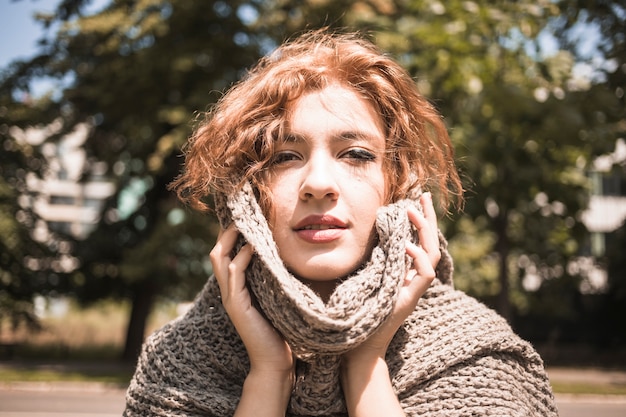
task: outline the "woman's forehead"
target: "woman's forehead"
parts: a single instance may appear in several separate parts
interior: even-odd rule
[[[299,126],[308,121],[308,129],[314,130],[326,127],[339,129],[343,131],[360,132],[374,131],[378,136],[383,130],[382,118],[370,101],[364,98],[355,89],[334,82],[322,89],[311,91],[302,95],[299,99],[292,102],[289,107],[287,116],[288,128],[294,128],[294,124]]]

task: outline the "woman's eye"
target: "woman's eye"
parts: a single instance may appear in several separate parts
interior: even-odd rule
[[[272,157],[271,161],[271,165],[276,165],[291,161],[293,161],[299,159],[298,155],[296,153],[292,152],[279,152]]]
[[[346,157],[352,159],[363,161],[371,161],[376,159],[376,155],[373,153],[364,149],[359,148],[355,148],[348,151],[343,155]]]

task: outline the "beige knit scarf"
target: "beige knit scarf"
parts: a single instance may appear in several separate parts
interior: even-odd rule
[[[406,214],[407,206],[416,205],[415,200],[403,200],[379,210],[376,223],[378,240],[370,259],[362,268],[339,284],[329,300],[325,304],[318,295],[291,274],[284,266],[266,220],[262,214],[250,186],[246,184],[241,191],[230,197],[223,206],[218,199],[217,213],[223,228],[233,221],[245,240],[253,245],[256,254],[246,272],[248,282],[262,310],[277,330],[282,334],[297,356],[316,354],[340,354],[352,349],[371,335],[385,320],[390,314],[411,261],[405,253],[405,241],[416,239]],[[449,281],[450,271],[440,272],[439,276]],[[446,258],[445,265],[451,265]]]
[[[346,416],[346,408],[339,381],[339,367],[341,354],[357,346],[373,333],[389,316],[411,261],[405,253],[405,241],[416,241],[416,234],[406,215],[408,205],[416,205],[417,193],[409,198],[381,208],[377,214],[378,241],[368,262],[352,275],[341,282],[326,303],[285,269],[268,226],[250,186],[246,185],[231,197],[216,197],[216,211],[223,227],[233,221],[244,239],[255,247],[255,255],[246,273],[247,280],[262,312],[290,345],[297,358],[296,379],[287,414],[291,416]],[[442,259],[437,268],[438,278],[392,340],[386,357],[395,391],[408,415],[466,415],[555,416],[556,411],[541,359],[528,344],[513,334],[504,320],[478,302],[452,289],[452,263],[441,235]],[[249,365],[246,351],[219,300],[219,289],[213,276],[187,315],[161,329],[147,340],[127,396],[126,416],[152,415],[227,416],[234,412]]]

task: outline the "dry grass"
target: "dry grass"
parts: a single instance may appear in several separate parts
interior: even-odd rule
[[[17,359],[117,359],[123,347],[131,303],[125,302],[104,301],[83,309],[70,301],[64,314],[48,314],[41,319],[42,330],[34,332],[22,327],[14,331],[10,328],[8,323],[1,323],[0,334],[0,342],[15,345],[13,356]],[[146,335],[176,316],[175,305],[160,305],[150,317]]]
[[[607,395],[626,396],[626,386],[617,384],[596,383],[590,382],[586,383],[578,382],[564,382],[556,381],[551,384],[554,392],[557,393],[576,394],[599,395]]]

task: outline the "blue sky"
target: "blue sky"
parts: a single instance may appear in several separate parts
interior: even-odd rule
[[[33,55],[36,50],[36,42],[43,33],[42,27],[33,18],[34,13],[39,11],[48,12],[53,11],[59,0],[0,0],[0,40],[0,67],[5,67],[13,60],[17,58],[27,58]]]

